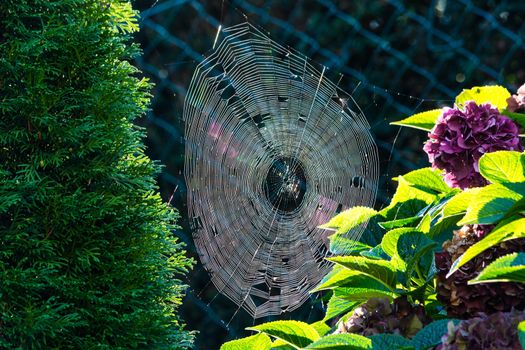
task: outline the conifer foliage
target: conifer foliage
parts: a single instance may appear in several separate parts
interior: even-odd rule
[[[86,349],[127,349],[131,348],[178,349],[190,346],[191,335],[183,329],[176,312],[184,286],[176,278],[190,267],[191,261],[185,257],[181,245],[172,236],[176,215],[160,198],[156,191],[155,176],[160,168],[144,154],[143,130],[131,123],[148,108],[150,83],[137,77],[138,71],[128,61],[139,52],[136,45],[128,45],[131,33],[138,29],[136,15],[128,1],[58,0],[1,0],[0,8],[0,348],[41,349],[67,348]]]

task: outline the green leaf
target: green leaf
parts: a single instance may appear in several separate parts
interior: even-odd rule
[[[365,301],[373,297],[388,297],[390,299],[398,295],[392,291],[390,287],[367,275],[362,275],[356,275],[349,278],[341,285],[334,289],[334,295],[339,298],[356,302]]]
[[[372,344],[372,350],[387,350],[414,349],[411,341],[399,335],[395,334],[375,334],[370,337]]]
[[[321,282],[320,284],[310,291],[311,293],[323,290],[332,289],[345,284],[351,282],[353,277],[360,274],[359,272],[350,270],[343,268],[339,269],[335,267],[332,271],[333,273],[328,274]]]
[[[484,251],[502,242],[507,240],[525,237],[525,218],[516,217],[512,217],[503,221],[499,224],[489,233],[485,237],[468,248],[459,258],[454,261],[448,274],[447,273],[447,278],[468,262]]]
[[[518,325],[518,334],[520,343],[522,347],[522,349],[525,349],[525,321],[521,321]]]
[[[474,87],[470,89],[464,89],[456,98],[455,103],[460,106],[464,106],[466,102],[470,101],[474,101],[478,105],[485,103],[489,103],[501,110],[505,109],[507,106],[507,100],[511,95],[509,91],[505,88],[501,86],[484,86],[480,87]]]
[[[478,193],[474,200],[470,202],[465,216],[458,223],[458,225],[477,224],[494,224],[504,217],[508,210],[519,200],[524,197],[500,184],[491,184],[482,188]]]
[[[240,339],[231,341],[225,343],[221,346],[220,350],[244,350],[248,349],[259,350],[270,350],[271,346],[271,339],[265,334],[260,333],[255,335]]]
[[[441,337],[448,333],[448,326],[451,321],[453,325],[457,325],[460,321],[455,319],[443,319],[432,322],[419,331],[412,339],[412,343],[416,350],[422,350],[426,349],[431,348],[441,343]]]
[[[276,339],[276,340],[272,342],[271,346],[271,350],[295,350],[296,348],[290,345],[286,342],[280,339]]]
[[[434,126],[439,116],[442,112],[442,109],[435,109],[415,114],[411,116],[400,121],[389,123],[392,125],[396,125],[409,127],[426,131],[430,131]]]
[[[437,195],[415,187],[410,184],[403,176],[398,176],[398,186],[389,206],[380,211],[380,214],[388,220],[394,220],[417,216],[421,210],[434,202],[438,197]]]
[[[335,317],[346,313],[352,310],[360,304],[359,302],[354,302],[343,299],[333,295],[330,299],[327,305],[327,308],[325,316],[323,320],[329,320]]]
[[[324,321],[325,320],[321,320],[311,324],[312,327],[317,331],[320,336],[323,336],[330,331],[331,327],[327,325]]]
[[[396,283],[396,273],[389,262],[382,260],[376,260],[360,256],[337,256],[326,259],[346,268],[353,271],[357,271],[375,278],[394,288]]]
[[[416,229],[422,232],[427,234],[430,232],[431,226],[431,217],[429,213],[425,214],[417,226]]]
[[[310,292],[316,292],[321,290],[345,288],[351,288],[356,297],[355,301],[359,301],[363,298],[356,295],[371,295],[375,292],[382,294],[386,293],[391,296],[392,287],[379,280],[366,274],[363,274],[359,272],[346,269],[342,269],[315,288]]]
[[[426,168],[418,169],[410,172],[402,176],[407,182],[411,186],[432,194],[446,193],[457,190],[450,187],[444,182],[443,177],[440,170],[434,169],[428,167]]]
[[[379,214],[374,209],[366,207],[361,207],[357,206],[344,211],[334,217],[327,223],[318,227],[325,229],[336,230],[336,234],[346,233],[358,226],[367,222],[371,218]]]
[[[374,259],[387,260],[391,258],[383,251],[383,250],[380,244],[373,248],[368,251],[364,251],[360,253],[360,255],[369,258]]]
[[[525,253],[511,253],[495,260],[482,270],[477,277],[469,281],[469,284],[500,282],[516,282],[525,283]]]
[[[381,248],[388,256],[393,257],[397,255],[397,243],[401,235],[405,233],[412,232],[419,232],[414,228],[397,228],[389,231],[385,234],[381,243]]]
[[[318,333],[313,327],[306,323],[297,321],[273,321],[275,322],[270,322],[251,327],[245,328],[248,330],[254,330],[282,340],[299,349],[307,346],[320,338]]]
[[[384,217],[378,214],[369,220],[363,233],[359,239],[359,241],[372,247],[376,246],[380,243],[385,232],[378,224],[378,222],[387,220]]]
[[[444,218],[457,215],[462,215],[466,213],[468,206],[472,203],[479,193],[483,188],[470,188],[463,191],[457,194],[453,197],[444,205],[442,214]]]
[[[524,156],[519,152],[511,151],[496,151],[498,152],[485,153],[479,160],[479,170],[482,176],[493,183],[520,182],[525,182],[525,177],[523,163]]]
[[[390,230],[395,228],[404,227],[413,223],[421,219],[419,216],[412,216],[414,217],[405,218],[394,220],[387,221],[378,223],[380,227],[384,228],[382,229]]]
[[[432,249],[438,245],[421,232],[409,232],[401,235],[398,240],[397,247],[399,257],[405,262],[407,267],[405,273],[407,281],[411,278],[414,270],[420,270],[422,275],[421,278],[426,281],[429,276],[427,276],[430,272],[434,257]]]
[[[342,334],[334,334],[326,336],[309,345],[304,349],[313,350],[311,349],[320,350],[361,350],[372,349],[372,341],[365,337],[360,335],[349,333]]]
[[[453,236],[453,230],[456,229],[456,225],[460,218],[459,216],[454,216],[450,217],[445,217],[447,218],[440,217],[435,220],[431,221],[430,230],[426,235],[434,241],[440,246],[447,240]]]
[[[330,245],[330,250],[333,254],[344,255],[356,255],[361,253],[359,252],[370,250],[371,246],[355,240],[350,239],[340,234],[334,234],[329,237]]]

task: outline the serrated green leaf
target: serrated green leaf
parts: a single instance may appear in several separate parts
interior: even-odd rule
[[[371,218],[379,214],[374,209],[366,207],[361,207],[357,206],[344,211],[334,217],[327,223],[318,227],[325,229],[336,230],[336,234],[343,234],[348,232],[358,226],[367,222]]]
[[[365,251],[371,249],[370,246],[361,242],[347,238],[345,235],[338,234],[334,234],[329,237],[330,245],[330,250],[333,254],[342,255],[356,255],[361,253],[359,252]]]
[[[270,338],[265,334],[260,333],[255,335],[244,338],[231,341],[225,343],[221,346],[220,350],[244,350],[248,349],[259,350],[270,350],[272,342]]]
[[[369,291],[377,291],[381,293],[387,292],[387,293],[391,292],[392,288],[380,280],[369,275],[343,268],[335,274],[315,288],[309,292],[318,292],[316,291],[331,289],[335,291],[341,288],[353,288],[354,293],[357,294],[361,293],[365,294]],[[360,302],[361,298],[354,300]]]
[[[389,123],[392,125],[396,125],[409,127],[426,131],[430,131],[434,126],[439,116],[442,112],[442,109],[435,109],[415,114],[411,116],[400,121]]]
[[[507,255],[500,257],[491,263],[482,270],[477,277],[469,281],[469,284],[500,282],[514,282],[525,283],[525,253],[512,253]]]
[[[419,223],[416,228],[420,231],[424,233],[429,233],[429,232],[431,228],[431,217],[429,213],[428,213],[426,214],[425,214]]]
[[[312,327],[317,331],[320,336],[323,336],[330,331],[331,327],[327,325],[324,321],[325,320],[321,320],[311,324]]]
[[[392,298],[396,296],[397,294],[391,290],[391,288],[378,280],[367,275],[362,274],[353,276],[347,279],[344,284],[334,289],[334,295],[339,298],[351,301],[358,302],[365,301],[373,297],[387,297]]]
[[[523,196],[509,189],[505,186],[500,184],[491,184],[482,188],[478,193],[474,200],[470,202],[465,215],[458,223],[458,225],[477,224],[494,224],[503,218],[511,207],[519,200],[524,197]]]
[[[324,319],[325,321],[341,315],[346,313],[352,310],[360,304],[359,302],[354,302],[343,299],[333,295],[328,302],[327,307],[326,313]]]
[[[507,100],[511,95],[509,91],[505,88],[501,86],[490,86],[474,87],[470,89],[464,89],[456,98],[455,103],[460,106],[464,106],[466,102],[470,101],[474,101],[476,104],[480,105],[484,103],[489,103],[501,110],[505,109],[507,106]]]
[[[484,251],[502,242],[507,240],[525,237],[525,218],[516,217],[512,217],[503,221],[499,224],[489,233],[479,241],[468,248],[459,258],[454,261],[448,274],[447,273],[447,278],[468,262]]]
[[[525,212],[525,198],[523,198],[514,203],[513,205],[507,212],[503,219],[506,219],[516,215],[520,215],[520,214]]]
[[[335,334],[326,336],[311,344],[304,349],[311,350],[361,350],[372,349],[372,344],[371,340],[363,336],[355,334],[349,333],[345,333],[343,334]]]
[[[375,259],[386,260],[390,259],[390,258],[383,250],[380,244],[373,248],[368,251],[364,251],[360,253],[360,255],[369,258]]]
[[[397,241],[397,250],[396,254],[400,257],[405,261],[409,261],[421,250],[430,245],[437,245],[432,240],[427,237],[424,233],[416,231],[402,233],[399,237]]]
[[[448,333],[448,325],[450,321],[456,326],[461,320],[451,319],[443,319],[432,322],[419,331],[412,339],[412,343],[416,350],[423,350],[431,348],[441,343],[441,337]]]
[[[381,281],[391,287],[395,289],[396,279],[396,272],[388,261],[371,259],[361,256],[337,256],[326,259],[352,271],[357,271],[375,278]]]
[[[359,239],[359,241],[372,247],[376,246],[380,243],[385,232],[378,224],[378,222],[387,220],[379,214],[371,218],[370,218],[363,233]]]
[[[348,270],[344,268],[340,269],[333,269],[338,272],[330,274],[328,278],[324,278],[318,286],[311,290],[311,292],[315,292],[323,290],[332,289],[345,284],[349,282],[353,276],[359,275],[359,272],[355,271]]]
[[[375,334],[370,337],[372,344],[372,350],[399,350],[404,349],[408,350],[410,349],[414,349],[410,340],[396,334]]]
[[[426,168],[418,169],[410,172],[402,176],[409,184],[411,186],[432,194],[446,193],[457,190],[450,187],[444,182],[443,177],[440,170],[434,169],[428,167]]]
[[[400,235],[398,242],[398,254],[402,260],[406,263],[406,269],[405,274],[407,281],[411,278],[414,271],[420,270],[422,275],[421,277],[424,281],[428,280],[430,276],[427,276],[433,263],[434,255],[431,250],[437,246],[437,244],[422,233],[416,232],[410,232]]]
[[[380,211],[380,214],[388,220],[394,220],[417,216],[421,210],[434,202],[438,197],[437,195],[415,187],[410,184],[403,176],[398,176],[398,186],[389,206]]]
[[[405,233],[412,232],[417,232],[416,228],[397,228],[389,231],[385,234],[381,243],[381,248],[388,256],[393,257],[397,255],[397,243],[401,235]]]
[[[463,191],[457,194],[453,197],[444,205],[442,214],[444,218],[457,215],[462,215],[466,213],[468,207],[473,201],[479,193],[483,188],[479,187],[480,188],[470,188]]]
[[[408,225],[412,224],[421,219],[419,216],[412,216],[414,217],[405,218],[394,220],[387,221],[378,223],[378,225],[384,229],[389,230],[396,228],[408,226]]]
[[[485,153],[479,160],[479,170],[482,176],[493,183],[506,183],[525,182],[525,177],[523,163],[524,159],[524,155],[519,152],[511,151],[496,151],[498,152]]]
[[[276,339],[276,340],[272,342],[271,346],[271,350],[295,350],[296,348],[290,345],[286,342],[280,339]]]
[[[433,221],[431,224],[430,230],[427,234],[427,236],[437,243],[440,246],[447,240],[453,236],[453,231],[457,228],[456,225],[460,218],[459,216],[452,216],[444,218],[440,217],[436,220],[438,221]]]
[[[304,348],[321,337],[313,327],[306,323],[298,321],[273,321],[275,322],[270,322],[251,327],[245,328],[248,330],[254,330],[268,335],[275,338],[280,339],[299,349]]]

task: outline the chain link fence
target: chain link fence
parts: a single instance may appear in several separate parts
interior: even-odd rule
[[[425,133],[388,126],[390,122],[416,112],[451,104],[455,95],[463,88],[490,83],[501,84],[513,91],[525,81],[525,2],[516,0],[484,1],[458,0],[414,1],[390,0],[354,1],[316,0],[300,1],[254,0],[142,0],[134,4],[141,12],[141,31],[138,37],[144,53],[135,63],[155,85],[150,113],[140,123],[148,132],[148,154],[166,166],[159,180],[162,195],[180,210],[182,217],[179,237],[187,243],[189,253],[197,259],[185,216],[186,191],[183,177],[184,149],[183,125],[181,120],[183,100],[195,67],[211,50],[219,26],[225,27],[247,21],[263,30],[274,40],[299,51],[339,76],[341,88],[352,93],[370,122],[379,149],[382,173],[377,206],[383,206],[394,189],[389,178],[427,164],[427,159],[421,148],[426,137]],[[242,311],[235,314],[237,307],[219,294],[210,284],[208,274],[198,264],[188,278],[189,289],[182,311],[190,329],[199,331],[195,349],[216,349],[226,340],[243,335],[243,328],[269,319],[254,320]],[[317,297],[300,309],[282,317],[310,321],[322,316],[322,299]]]

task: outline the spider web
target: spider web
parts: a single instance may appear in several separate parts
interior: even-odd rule
[[[325,258],[328,253],[328,233],[318,227],[343,209],[356,205],[373,206],[375,198],[379,173],[377,152],[367,121],[350,94],[344,92],[327,77],[327,67],[316,68],[304,55],[276,43],[248,22],[218,30],[212,53],[197,66],[185,99],[183,115],[186,143],[184,174],[188,190],[188,207],[196,250],[216,289],[255,318],[279,314],[296,309],[309,297],[308,291],[318,284],[331,267]],[[360,227],[348,234],[357,239],[364,230]]]

